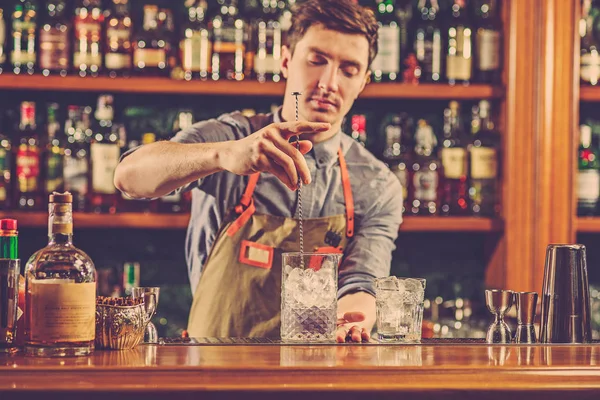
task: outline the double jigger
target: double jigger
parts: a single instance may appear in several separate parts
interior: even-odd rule
[[[540,343],[590,343],[591,338],[590,300],[585,245],[548,245],[546,254],[540,321]],[[510,328],[503,318],[515,303],[518,323],[514,339],[515,343],[536,343],[536,335],[534,322],[538,296],[537,292],[514,292],[510,290],[485,290],[486,307],[495,317],[487,332],[486,339],[487,343],[510,343],[513,339]]]

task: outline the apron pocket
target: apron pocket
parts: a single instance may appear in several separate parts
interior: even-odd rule
[[[273,247],[245,240],[242,240],[240,248],[239,261],[244,264],[265,269],[271,269],[273,260],[274,251]]]

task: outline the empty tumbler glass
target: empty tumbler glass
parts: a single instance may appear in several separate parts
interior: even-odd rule
[[[132,298],[143,298],[147,321],[148,321],[144,336],[144,343],[154,344],[158,343],[158,335],[156,327],[151,321],[158,305],[160,288],[158,287],[134,287],[132,290]]]

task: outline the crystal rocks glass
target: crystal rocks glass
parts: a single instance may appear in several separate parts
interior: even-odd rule
[[[393,276],[389,277],[376,279],[376,311],[377,337],[380,342],[413,343],[420,343],[422,331],[422,323],[424,304],[424,295],[426,280],[417,278],[399,278]]]
[[[144,343],[154,344],[158,343],[158,333],[155,325],[150,321],[154,314],[158,305],[160,289],[159,287],[134,287],[132,290],[132,298],[144,298],[144,306],[148,322],[144,336]]]
[[[337,315],[337,275],[341,254],[319,253],[306,253],[302,254],[297,253],[283,253],[282,258],[281,313],[281,338],[283,342],[296,343],[335,342]]]

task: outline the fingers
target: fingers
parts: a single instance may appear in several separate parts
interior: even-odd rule
[[[348,330],[347,329],[345,326],[339,326],[336,333],[336,342],[339,343],[345,343]]]
[[[362,328],[361,336],[363,341],[366,342],[368,342],[370,339],[370,333],[364,328]]]
[[[300,121],[294,122],[288,122],[276,124],[272,124],[280,131],[282,136],[286,139],[304,133],[317,133],[324,132],[330,129],[331,125],[328,123],[319,123]]]
[[[263,170],[266,172],[270,172],[277,176],[278,178],[292,190],[293,190],[297,187],[298,177],[296,167],[293,160],[271,142],[264,142],[263,147],[263,152],[266,156],[267,161],[264,162]]]
[[[295,144],[292,144],[280,137],[274,137],[273,141],[276,147],[283,152],[293,160],[297,173],[299,174],[304,184],[309,184],[311,179],[310,171],[302,154],[295,146]]]
[[[349,332],[348,335],[353,342],[358,342],[359,344],[362,340],[361,332],[361,328],[360,327],[355,325],[351,327]]]
[[[370,336],[366,329],[361,327],[357,325],[351,326],[349,329],[347,325],[341,325],[337,327],[336,336],[336,343],[344,343],[348,341],[359,343],[366,342],[370,340]]]

